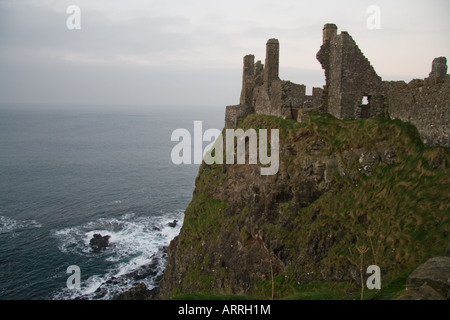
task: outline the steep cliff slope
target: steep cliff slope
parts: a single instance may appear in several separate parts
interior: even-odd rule
[[[201,165],[192,201],[186,210],[183,227],[168,249],[168,263],[160,286],[162,298],[169,298],[175,295],[196,293],[245,295],[254,298],[356,298],[360,289],[360,267],[361,257],[358,248],[367,247],[364,257],[364,270],[373,263],[381,268],[384,298],[398,298],[402,293],[407,275],[416,267],[429,258],[443,253],[449,240],[450,200],[450,152],[445,148],[425,148],[415,127],[397,120],[375,119],[341,121],[327,114],[309,114],[305,123],[273,117],[251,114],[237,125],[244,129],[280,129],[280,168],[277,175],[261,176],[259,165]]]

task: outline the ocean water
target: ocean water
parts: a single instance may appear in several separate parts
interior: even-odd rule
[[[164,270],[167,255],[165,248],[178,233],[182,225],[184,211],[192,197],[198,165],[174,165],[171,160],[171,150],[178,142],[171,142],[171,134],[175,129],[184,128],[193,133],[193,121],[202,120],[204,130],[211,128],[223,129],[225,108],[163,107],[132,108],[128,107],[90,107],[0,106],[0,300],[59,299],[109,299],[143,281],[149,289],[156,286]],[[108,248],[100,252],[93,252],[89,243],[94,234],[110,236]],[[67,280],[72,274],[67,272],[67,268],[73,265],[80,267],[80,289],[67,289]],[[176,227],[170,225],[176,220]]]

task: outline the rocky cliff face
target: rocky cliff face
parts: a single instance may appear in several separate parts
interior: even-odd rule
[[[432,257],[440,254],[449,241],[449,216],[450,204],[448,196],[450,152],[445,148],[425,148],[415,127],[396,120],[371,119],[346,121],[338,120],[329,115],[307,115],[304,123],[267,116],[251,114],[237,125],[244,129],[280,129],[280,168],[278,174],[271,176],[261,176],[259,165],[201,165],[192,201],[185,212],[184,224],[179,235],[171,243],[168,249],[168,262],[160,287],[162,297],[166,298],[176,294],[193,293],[236,294],[267,298],[267,287],[273,285],[275,298],[284,297],[294,294],[308,284],[322,282],[351,284],[346,293],[358,291],[360,254],[357,249],[365,246],[368,250],[364,257],[365,265],[376,264],[382,268],[383,281],[388,281],[412,269]]]

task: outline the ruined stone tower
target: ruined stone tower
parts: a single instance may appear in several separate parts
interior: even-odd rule
[[[325,24],[324,28],[323,29],[323,44],[327,41],[331,41],[337,34],[337,26],[334,24]]]
[[[279,80],[279,41],[276,39],[269,39],[266,45],[266,58],[264,72],[264,76],[263,80],[266,87],[269,88],[273,81]]]
[[[251,105],[253,98],[253,90],[255,86],[255,74],[254,55],[248,55],[244,57],[243,65],[244,63],[243,71],[243,75],[241,95],[240,102],[241,105]]]
[[[429,79],[436,79],[439,81],[441,81],[445,79],[447,72],[447,61],[446,57],[438,57],[433,60],[432,65],[432,70],[429,75]]]
[[[337,26],[333,24],[325,24],[323,31],[323,43],[320,50],[317,54],[317,58],[325,71],[326,82],[322,99],[322,110],[330,113],[340,119],[351,119],[375,117],[386,113],[386,108],[382,92],[382,80],[360,50],[350,35],[344,31],[337,35]]]

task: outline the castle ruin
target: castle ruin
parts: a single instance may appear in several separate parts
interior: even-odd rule
[[[403,81],[383,81],[349,34],[343,30],[339,35],[337,26],[333,24],[325,24],[323,31],[323,42],[316,57],[325,72],[325,85],[321,88],[313,88],[312,95],[306,95],[306,86],[279,79],[279,43],[277,39],[269,39],[266,45],[266,57],[264,66],[260,61],[255,62],[255,55],[248,55],[244,57],[242,88],[239,105],[226,107],[225,129],[235,128],[239,120],[252,113],[276,116],[282,118],[303,121],[305,114],[309,112],[329,113],[337,118],[344,120],[379,117],[388,117],[412,123],[419,131],[423,142],[430,146],[445,146],[450,149],[449,123],[450,117],[450,77],[447,73],[447,60],[444,56],[434,59],[429,77],[422,80],[416,79],[407,84]]]

